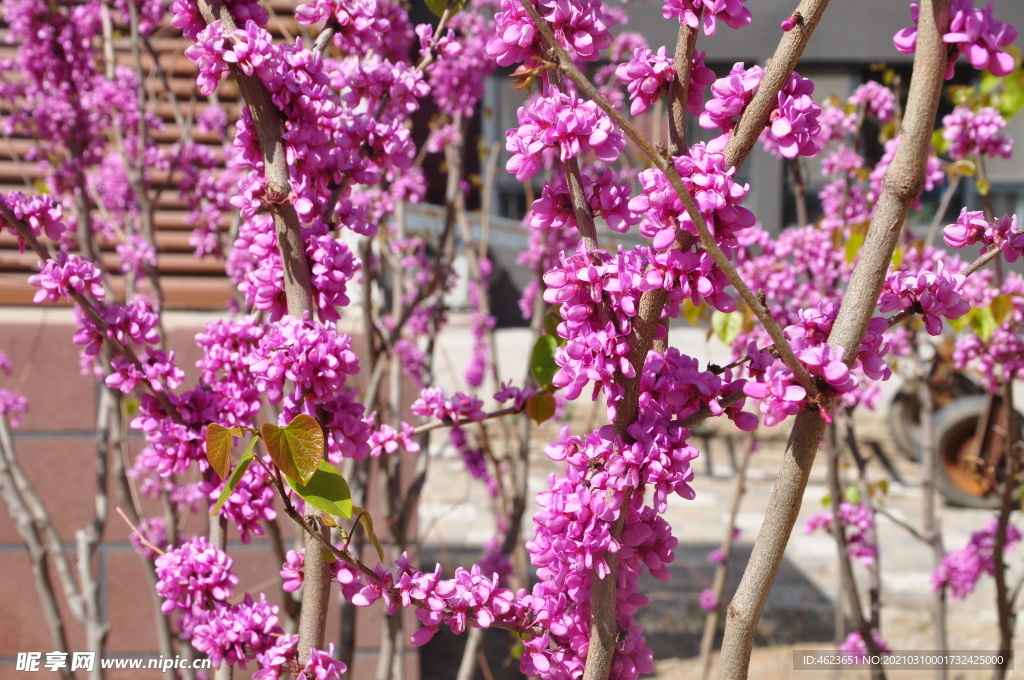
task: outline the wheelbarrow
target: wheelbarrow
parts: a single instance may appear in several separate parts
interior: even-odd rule
[[[933,359],[927,377],[935,410],[933,421],[938,462],[936,488],[949,504],[974,508],[993,509],[1000,507],[1003,484],[1007,476],[1008,462],[1006,458],[1007,411],[1000,396],[986,394],[981,386],[962,373],[955,370],[949,357],[940,351]],[[908,381],[892,400],[889,412],[889,429],[895,444],[911,460],[920,460],[921,405],[916,381]],[[1015,419],[1018,443],[1024,433],[1024,416],[1017,411]]]

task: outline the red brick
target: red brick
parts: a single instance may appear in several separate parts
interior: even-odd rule
[[[69,324],[50,324],[10,323],[0,325],[0,349],[9,355],[12,367],[12,376],[0,378],[0,385],[18,391],[28,399],[30,410],[23,418],[20,429],[26,431],[49,431],[92,430],[95,426],[94,418],[96,383],[91,377],[81,376],[78,359],[79,347],[72,343],[74,328]]]
[[[51,524],[65,542],[73,541],[77,530],[84,527],[92,519],[95,495],[95,441],[88,437],[62,437],[58,438],[17,438],[14,443],[16,457],[29,483],[41,500],[49,515]],[[8,512],[4,512],[0,521],[0,543],[12,543],[21,544],[22,540]]]
[[[3,633],[0,637],[0,657],[15,657],[18,652],[31,651],[54,652],[55,646],[42,610],[36,584],[27,552],[2,551],[0,555],[0,600],[3,604]],[[70,649],[83,651],[84,637],[79,626],[71,616],[58,581],[52,577],[53,586],[57,592],[57,600],[65,625],[64,632]]]

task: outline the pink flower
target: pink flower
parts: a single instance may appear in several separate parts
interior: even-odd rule
[[[32,299],[37,303],[58,301],[62,299],[70,301],[72,293],[91,295],[94,299],[102,299],[104,295],[101,271],[97,265],[76,255],[69,255],[63,250],[58,252],[56,258],[40,264],[40,272],[29,277],[28,283],[40,287]]]
[[[860,632],[858,631],[852,631],[839,646],[838,651],[843,653],[843,663],[858,664],[866,663],[868,658],[868,649]],[[875,644],[881,654],[886,655],[892,653],[886,642],[876,631],[872,629],[871,634]]]
[[[693,29],[697,29],[701,23],[701,18],[703,14],[703,30],[706,35],[714,35],[717,29],[717,19],[723,20],[730,28],[737,29],[750,24],[752,20],[751,12],[743,5],[748,0],[666,0],[662,10],[663,17],[667,19],[677,17],[681,25],[686,25]]]
[[[975,112],[965,107],[957,107],[943,118],[943,138],[950,142],[949,156],[954,159],[961,159],[976,156],[986,155],[992,157],[1010,158],[1012,154],[1013,138],[1000,133],[1006,125],[1006,120],[993,107],[986,107]]]
[[[993,574],[995,570],[993,555],[998,520],[994,518],[989,520],[983,529],[972,534],[968,544],[962,550],[948,552],[931,576],[934,590],[949,588],[953,599],[961,599],[972,593],[978,581],[983,574]],[[1007,524],[1004,552],[1009,550],[1024,537],[1019,529],[1014,524]]]
[[[895,95],[891,89],[876,81],[866,81],[855,90],[853,94],[849,97],[848,102],[858,106],[863,105],[867,113],[874,116],[880,123],[885,124],[891,122],[895,113]]]
[[[630,111],[633,116],[639,115],[648,110],[660,96],[667,92],[670,83],[676,80],[673,58],[666,54],[666,48],[662,45],[656,54],[645,47],[637,48],[631,60],[618,66],[615,73],[618,79],[626,84],[632,104]]]
[[[950,274],[940,261],[935,272],[924,270],[917,272],[891,271],[884,282],[881,296],[879,300],[879,308],[883,313],[899,310],[914,304],[920,305],[923,320],[929,335],[940,335],[942,331],[942,318],[953,320],[961,317],[970,310],[970,304],[961,297],[965,277],[959,274]]]
[[[580,101],[575,93],[554,92],[533,102],[530,106],[521,107],[518,112],[520,126],[506,132],[506,148],[513,154],[505,167],[520,181],[525,181],[534,175],[542,165],[542,154],[547,150],[557,150],[559,159],[563,162],[587,152],[593,152],[598,159],[607,163],[615,162],[625,145],[625,139],[608,117],[591,101]]]
[[[946,80],[952,77],[955,63],[960,54],[964,54],[970,64],[977,69],[989,69],[995,76],[1006,76],[1015,69],[1014,58],[1002,49],[1013,43],[1018,34],[1015,26],[993,19],[993,5],[990,1],[984,10],[975,8],[973,0],[954,0],[951,10],[950,31],[943,35],[943,41],[953,46],[947,63]],[[915,26],[903,29],[894,36],[894,43],[898,51],[905,54],[914,53],[916,46],[919,3],[911,3],[911,12]]]
[[[719,602],[713,591],[710,589],[705,589],[701,591],[699,598],[699,606],[706,612],[714,611],[718,606]]]

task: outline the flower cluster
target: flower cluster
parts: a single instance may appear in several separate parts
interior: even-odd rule
[[[948,153],[951,158],[958,159],[986,155],[992,157],[1010,158],[1012,154],[1013,138],[1001,133],[1007,122],[997,110],[991,107],[984,107],[976,112],[966,107],[957,107],[943,118],[942,137],[950,143]]]
[[[518,412],[524,409],[530,397],[537,393],[535,389],[528,386],[520,388],[509,381],[501,384],[499,391],[494,394],[494,398],[498,403],[503,404],[511,399],[513,408]]]
[[[485,42],[490,31],[488,23],[481,14],[473,12],[459,12],[448,22],[449,30],[446,36],[435,45],[429,35],[429,23],[416,28],[420,36],[421,51],[432,48],[437,58],[425,69],[429,76],[432,93],[439,109],[453,115],[471,116],[484,90],[484,80],[494,69],[497,63],[488,57]],[[456,31],[461,39],[455,40]],[[427,30],[421,32],[424,26]]]
[[[699,143],[693,145],[687,154],[674,158],[674,164],[687,190],[691,193],[708,228],[721,247],[727,250],[736,248],[736,235],[740,230],[753,226],[756,220],[752,212],[741,205],[750,187],[734,181],[735,168],[727,168],[724,152],[724,138],[720,137],[709,144]],[[639,178],[643,192],[629,201],[630,210],[647,218],[639,225],[642,235],[654,238],[652,246],[660,250],[670,247],[676,239],[679,228],[696,236],[698,231],[691,217],[686,211],[681,200],[663,172],[657,169],[649,169],[641,172]]]
[[[891,270],[884,281],[879,303],[879,310],[884,313],[900,310],[915,305],[919,308],[928,333],[933,336],[942,334],[942,319],[958,319],[970,310],[969,302],[961,297],[965,276],[948,272],[940,262],[936,271],[922,270],[916,272]]]
[[[624,233],[641,220],[629,209],[630,185],[607,167],[595,167],[583,175],[583,189],[593,216],[604,219],[609,228],[617,232]],[[578,225],[564,173],[555,173],[553,178],[545,184],[540,197],[534,201],[530,215],[530,226],[535,229],[578,230]]]
[[[650,353],[641,375],[639,419],[627,429],[630,443],[615,435],[610,425],[584,436],[573,436],[564,428],[559,441],[545,449],[549,459],[566,462],[566,475],[549,477],[549,490],[538,497],[542,509],[534,516],[534,536],[526,544],[540,581],[523,601],[547,630],[529,642],[520,666],[525,674],[549,677],[576,677],[584,666],[589,630],[589,590],[593,578],[607,578],[606,552],[617,554],[619,574],[617,625],[624,633],[617,644],[613,670],[615,677],[632,678],[651,669],[651,657],[640,627],[634,624],[633,613],[648,600],[637,592],[637,579],[644,568],[657,578],[666,578],[677,542],[661,515],[671,494],[694,498],[692,462],[699,452],[687,442],[689,434],[680,422],[702,408],[729,415],[743,429],[756,425],[756,418],[740,411],[741,403],[724,409],[717,400],[737,390],[740,383],[699,370],[696,360],[670,348],[664,356]],[[626,519],[620,540],[612,539],[611,527],[624,512]],[[644,505],[641,489],[652,488],[652,505]]]
[[[858,106],[863,106],[867,115],[873,116],[883,125],[892,121],[895,114],[895,95],[891,89],[876,81],[867,81],[858,87],[848,99],[848,103]]]
[[[998,518],[992,518],[981,531],[973,533],[968,543],[963,549],[947,553],[932,575],[933,588],[937,591],[949,587],[952,599],[961,599],[972,593],[980,577],[984,574],[994,574],[995,570],[994,557],[995,535],[998,528]],[[1004,552],[1010,549],[1024,537],[1018,527],[1012,524],[1007,524]]]
[[[0,202],[30,228],[36,239],[44,236],[54,242],[60,242],[69,228],[63,220],[62,206],[54,201],[53,196],[49,194],[27,196],[19,192],[11,192],[0,195]],[[15,231],[13,225],[9,225],[10,231],[18,238],[19,247],[23,250],[26,245],[20,234]],[[0,224],[7,221],[0,219]]]
[[[947,80],[952,78],[956,61],[962,53],[973,67],[980,70],[987,69],[997,76],[1006,76],[1015,69],[1014,57],[1003,49],[1015,42],[1017,35],[1016,27],[993,18],[993,5],[990,0],[984,10],[974,7],[974,0],[954,0],[951,9],[950,29],[942,38],[950,47],[945,76]],[[914,26],[902,29],[894,36],[894,44],[899,52],[910,55],[916,50],[917,26],[919,15],[919,3],[911,3],[911,10]]]
[[[565,387],[568,400],[577,398],[589,381],[595,382],[595,399],[599,388],[604,388],[610,412],[614,412],[614,405],[622,393],[622,386],[615,382],[615,374],[620,371],[628,378],[637,375],[628,358],[629,350],[627,335],[629,320],[635,313],[641,285],[641,264],[636,253],[620,250],[615,258],[602,251],[586,251],[581,244],[574,254],[560,256],[560,265],[546,273],[544,298],[549,304],[561,304],[560,312],[564,320],[558,327],[558,334],[569,342],[556,352],[555,361],[561,367],[552,380],[554,386]],[[614,318],[605,318],[601,311],[607,302],[617,312]]]
[[[878,554],[872,535],[874,528],[874,518],[873,511],[863,503],[854,503],[844,500],[839,505],[839,519],[845,529],[845,538],[850,557],[858,559],[865,565],[872,565]],[[832,531],[835,512],[831,510],[808,517],[803,533],[808,534],[818,530]]]
[[[22,416],[28,411],[28,403],[26,398],[22,395],[12,390],[5,388],[0,388],[0,418],[6,418],[12,427],[18,427]],[[4,352],[0,350],[0,371],[10,376],[11,370],[11,364],[8,355]]]
[[[483,402],[478,397],[457,391],[448,399],[440,387],[429,387],[422,390],[420,396],[412,405],[410,409],[413,414],[423,417],[433,417],[449,423],[457,424],[465,422],[483,421],[487,416],[483,409]]]
[[[495,621],[513,618],[516,613],[513,609],[514,595],[510,589],[499,587],[497,574],[486,575],[476,565],[469,571],[459,568],[452,579],[442,579],[442,566],[438,564],[432,573],[421,572],[413,567],[404,553],[392,566],[386,569],[381,564],[376,567],[377,580],[369,582],[350,599],[356,606],[367,607],[380,600],[384,601],[389,615],[396,613],[401,606],[419,605],[415,612],[424,626],[411,636],[413,644],[422,645],[429,641],[442,623],[448,624],[454,633],[463,633],[468,626],[487,628]]]
[[[239,581],[233,570],[233,560],[225,553],[214,546],[204,537],[200,536],[185,542],[179,546],[157,557],[155,563],[157,580],[157,593],[164,601],[160,608],[166,615],[176,610],[190,611],[196,606],[205,609],[211,608],[215,602],[226,602],[231,596]]]
[[[612,37],[609,31],[613,21],[600,0],[581,0],[572,4],[555,0],[536,0],[537,12],[547,21],[562,47],[575,59],[592,62],[600,57],[600,51],[611,45]],[[522,62],[529,63],[538,57],[541,51],[541,38],[530,16],[518,0],[501,0],[500,10],[495,17],[495,35],[486,43],[486,52],[501,66],[509,66]]]
[[[55,302],[62,299],[71,301],[71,294],[91,295],[95,299],[102,299],[104,294],[101,271],[95,263],[75,255],[69,255],[63,250],[58,252],[56,257],[40,263],[40,272],[29,277],[29,283],[40,288],[33,297],[34,302]]]
[[[22,395],[14,391],[7,388],[0,388],[0,417],[6,417],[12,427],[18,427],[21,422],[21,417],[27,412],[29,408],[27,399]]]
[[[980,242],[983,246],[982,252],[994,245],[1000,248],[1007,262],[1014,263],[1024,252],[1024,232],[1018,231],[1017,215],[1005,215],[996,221],[991,223],[986,220],[982,211],[973,211],[963,208],[956,223],[946,226],[943,230],[943,237],[946,244],[953,248],[959,249]]]
[[[766,150],[781,158],[793,159],[799,156],[814,157],[820,149],[816,140],[820,134],[820,127],[817,122],[822,109],[811,97],[814,90],[813,82],[793,72],[777,97],[778,106],[770,114],[768,127],[763,131],[761,139],[764,143]]]
[[[767,350],[758,350],[755,343],[751,343],[749,350],[750,362],[747,369],[751,380],[744,385],[744,393],[752,398],[761,400],[760,410],[765,415],[764,424],[771,427],[804,408],[807,393],[805,387],[800,385],[791,369]],[[795,324],[785,328],[784,332],[797,358],[825,392],[838,396],[853,391],[858,385],[857,378],[843,361],[842,349],[834,349],[826,343],[827,336],[817,331],[814,318],[806,318],[804,324]],[[823,409],[821,414],[828,422],[832,419]]]
[[[519,127],[510,129],[506,134],[506,149],[513,154],[505,168],[520,181],[528,180],[542,167],[545,152],[557,150],[559,159],[563,162],[590,151],[604,163],[615,163],[625,145],[625,140],[607,115],[592,101],[581,101],[576,94],[553,91],[518,110]]]
[[[717,28],[717,21],[721,18],[730,28],[738,29],[751,24],[752,16],[749,10],[744,5],[747,0],[666,0],[662,9],[662,16],[667,19],[677,17],[681,25],[685,25],[695,30],[702,26],[705,35],[715,35]]]
[[[818,138],[821,131],[817,121],[822,109],[811,97],[814,89],[813,83],[793,72],[777,96],[777,107],[770,113],[768,125],[761,135],[768,151],[782,158],[792,159],[799,155],[814,156],[819,152]],[[748,68],[740,61],[734,65],[729,75],[714,82],[711,86],[712,97],[705,105],[705,109],[699,118],[700,126],[707,129],[719,129],[727,133],[734,129],[740,115],[756,94],[764,74],[763,69],[757,65]]]
[[[983,308],[995,304],[997,299],[1006,304],[1005,315],[991,334],[985,339],[977,333],[964,333],[959,336],[954,350],[953,359],[959,370],[964,370],[969,365],[981,372],[984,382],[989,390],[995,392],[1006,382],[1024,375],[1024,339],[1017,330],[1024,321],[1024,307],[1021,303],[1024,295],[1024,279],[1010,271],[1002,287],[998,289],[991,288],[983,289],[972,302],[974,307]]]
[[[842,659],[844,663],[853,664],[858,664],[865,663],[869,657],[869,651],[860,631],[852,631],[838,647],[838,651],[842,653]],[[882,655],[892,654],[887,643],[876,630],[872,630],[871,633],[875,646]]]
[[[399,430],[387,424],[380,425],[378,429],[371,433],[368,443],[370,448],[370,456],[374,458],[384,455],[392,455],[401,450],[411,453],[418,453],[422,449],[414,437],[414,430],[409,424],[402,422]]]
[[[342,2],[338,0],[312,0],[298,6],[295,13],[296,21],[301,24],[312,25],[332,18],[337,22],[338,28],[333,43],[346,55],[356,54],[360,55],[371,52],[385,42],[388,35],[396,31],[397,27],[389,20],[386,3],[375,0],[358,0]]]
[[[295,403],[309,397],[319,402],[335,394],[344,386],[345,376],[358,373],[358,360],[352,349],[349,336],[338,334],[331,326],[316,324],[310,321],[286,317],[272,327],[260,340],[257,350],[258,357],[249,365],[258,388],[267,394],[273,403],[280,403],[285,397],[284,390],[287,382],[291,383],[291,391],[287,396]]]
[[[646,47],[637,48],[631,60],[619,65],[615,72],[617,78],[626,85],[632,103],[630,113],[635,116],[643,113],[666,92],[670,83],[676,80],[673,58],[666,54],[666,48],[662,45],[656,54]]]
[[[182,633],[201,652],[211,659],[216,668],[224,664],[245,668],[247,662],[258,658],[265,667],[263,655],[272,650],[284,632],[278,623],[278,607],[267,602],[263,594],[255,601],[248,592],[242,601],[235,604],[229,602],[239,581],[233,570],[233,561],[228,555],[214,546],[203,536],[185,541],[180,545],[156,557],[157,594],[164,599],[161,609],[166,614],[179,611]],[[294,646],[295,638],[289,638],[290,645]]]
[[[342,457],[363,458],[368,451],[369,430],[362,405],[356,402],[351,392],[345,385],[347,376],[358,373],[358,360],[351,348],[351,338],[337,332],[333,325],[286,317],[271,327],[261,339],[247,361],[256,386],[272,402],[283,406],[280,421],[285,424],[300,413],[324,416],[328,452],[336,461]],[[286,393],[286,385],[291,389]]]
[[[699,117],[700,126],[707,129],[720,129],[724,132],[729,132],[735,127],[738,117],[756,93],[764,74],[763,69],[757,65],[748,68],[740,61],[732,67],[728,76],[717,80],[711,86],[712,97],[705,105],[705,110]]]
[[[698,601],[700,608],[706,612],[711,612],[718,608],[719,602],[712,589],[708,588],[701,591]]]

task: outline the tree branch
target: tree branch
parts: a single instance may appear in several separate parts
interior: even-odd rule
[[[829,339],[829,344],[844,351],[844,360],[851,363],[875,308],[884,277],[910,205],[920,190],[945,69],[946,51],[940,37],[949,23],[949,0],[925,0],[921,5],[917,50],[900,147],[885,174],[882,193],[857,264]],[[803,410],[797,417],[775,487],[769,501],[764,524],[734,599],[729,607],[718,677],[724,680],[743,680],[747,675],[755,629],[794,526],[825,423],[818,410]],[[831,400],[826,400],[825,409],[831,409]]]
[[[530,0],[519,0],[531,17],[549,49],[554,53],[561,71],[574,82],[581,92],[596,103],[658,169],[664,173],[679,197],[698,232],[701,245],[710,255],[757,317],[779,349],[780,355],[810,396],[817,395],[817,388],[806,369],[796,357],[777,322],[741,278],[731,262],[715,241],[691,194],[684,184],[672,161],[659,152],[597,89],[575,65],[572,59],[558,43],[552,30],[540,16]],[[657,307],[656,324],[660,319],[660,310],[664,306],[665,292],[660,289],[644,293],[639,306]],[[763,82],[759,93],[769,93],[771,87]],[[805,0],[810,4],[827,4],[827,0]],[[727,151],[727,165],[735,165],[733,158]],[[748,143],[753,146],[760,131]],[[740,122],[747,118],[746,112]]]

